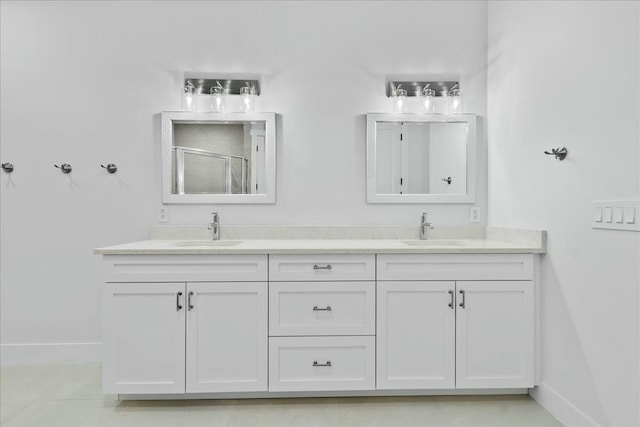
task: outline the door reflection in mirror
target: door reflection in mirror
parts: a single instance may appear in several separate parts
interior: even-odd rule
[[[435,122],[376,122],[376,194],[467,194],[467,123]]]

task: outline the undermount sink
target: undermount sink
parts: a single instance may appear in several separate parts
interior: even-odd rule
[[[412,246],[465,246],[466,244],[465,242],[457,240],[444,239],[434,240],[410,240],[402,241],[402,243]]]
[[[229,246],[233,246],[242,242],[238,240],[188,240],[184,241],[178,242],[174,244],[175,246],[186,247],[208,247]]]

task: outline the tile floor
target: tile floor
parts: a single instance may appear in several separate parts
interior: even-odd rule
[[[22,426],[50,427],[133,426],[262,426],[365,426],[369,427],[414,426],[546,426],[562,426],[559,422],[528,396],[425,397],[323,398],[175,401],[117,401],[113,395],[102,395],[100,382],[101,366],[95,364],[85,365],[51,365],[3,367],[0,371],[0,424],[7,427]]]

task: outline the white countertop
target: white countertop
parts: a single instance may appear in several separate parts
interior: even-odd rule
[[[442,239],[435,240],[425,245],[409,245],[400,240],[350,239],[343,240],[337,239],[274,239],[252,240],[248,239],[229,246],[207,246],[210,241],[186,240],[147,240],[94,249],[94,254],[113,255],[153,255],[162,254],[167,255],[248,254],[336,254],[359,253],[443,253],[447,254],[458,253],[544,253],[546,248],[538,246],[530,246],[500,241],[481,239],[456,239],[449,242]]]
[[[93,249],[95,254],[110,255],[174,255],[241,254],[335,254],[358,253],[441,253],[445,254],[468,253],[546,253],[546,231],[478,226],[440,226],[428,231],[428,240],[419,240],[419,227],[405,226],[229,226],[222,228],[222,240],[213,241],[206,226],[172,226],[155,226],[151,231],[152,239]]]

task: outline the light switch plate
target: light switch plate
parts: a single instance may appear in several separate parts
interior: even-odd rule
[[[640,231],[640,222],[637,217],[640,213],[640,201],[636,200],[613,200],[601,201],[592,201],[592,228],[599,229],[624,230],[627,231]]]

